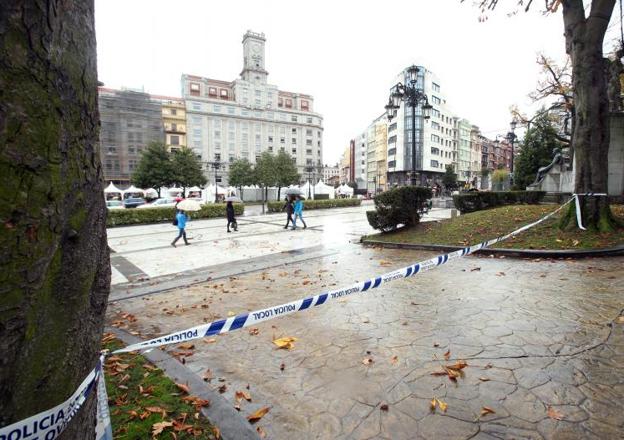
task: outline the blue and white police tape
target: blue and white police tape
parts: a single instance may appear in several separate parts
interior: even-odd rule
[[[598,193],[588,192],[590,193],[578,194],[573,194],[573,197],[575,201],[576,209],[576,214],[578,227],[583,230],[587,230],[586,229],[582,224],[582,216],[580,204],[579,196],[608,196],[608,194],[604,193]]]
[[[96,440],[113,440],[112,427],[108,403],[108,397],[106,389],[105,378],[103,367],[103,360],[99,364],[100,374],[97,386],[97,409]]]
[[[113,353],[119,353],[147,349],[225,333],[231,331],[258,324],[262,322],[325,304],[330,300],[341,298],[358,293],[364,293],[381,285],[395,280],[412,276],[444,264],[454,259],[468,255],[516,235],[546,220],[551,217],[575,198],[571,198],[557,209],[545,216],[506,235],[449,253],[407,266],[379,276],[338,289],[279,305],[266,308],[197,326],[118,349]]]
[[[98,381],[103,375],[102,365],[104,360],[103,355],[98,362],[98,364],[87,376],[72,395],[66,400],[55,407],[0,429],[0,440],[17,440],[26,439],[51,440],[57,438],[65,429],[84,403],[93,389],[95,389]]]

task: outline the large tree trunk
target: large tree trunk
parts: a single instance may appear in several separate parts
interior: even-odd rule
[[[571,58],[575,108],[572,142],[576,162],[575,193],[607,193],[609,134],[609,105],[602,47],[606,30],[615,4],[615,0],[592,0],[590,14],[586,19],[582,0],[564,0],[562,4],[565,30],[566,49]],[[607,197],[592,197],[586,196],[580,198],[584,226],[589,229],[605,231],[614,228]],[[561,224],[565,227],[572,223],[574,206],[571,205]]]
[[[93,0],[0,0],[0,174],[2,181],[0,197],[0,421],[2,427],[52,407],[68,398],[97,362],[110,281],[110,268],[105,226],[106,212],[103,194],[103,183],[98,147],[98,129],[96,53]],[[63,435],[63,439],[86,439],[94,437],[95,393],[90,397]]]

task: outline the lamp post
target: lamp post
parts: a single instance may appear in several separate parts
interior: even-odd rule
[[[420,90],[416,86],[419,70],[418,66],[412,65],[407,70],[407,77],[408,81],[404,84],[400,82],[391,88],[388,104],[385,107],[388,119],[391,120],[396,117],[401,101],[405,102],[411,109],[411,125],[412,133],[411,146],[412,158],[410,184],[414,186],[417,184],[416,173],[416,108],[421,105],[423,112],[423,118],[428,120],[430,111],[432,107],[428,102],[427,96]]]
[[[376,196],[377,190],[377,177],[375,176],[373,176],[374,189],[374,193]]]
[[[216,160],[217,161],[207,162],[208,166],[209,165],[213,168],[215,176],[215,203],[219,202],[218,201],[218,188],[217,181],[218,175],[217,173],[220,168],[222,164],[220,161]]]
[[[517,125],[517,121],[515,116],[510,123],[510,130],[506,136],[507,140],[511,143],[511,150],[510,173],[510,184],[513,184],[514,174],[514,144],[517,137],[515,131]]]
[[[305,170],[308,174],[308,200],[312,199],[311,198],[311,179],[313,175],[313,173],[315,169],[313,166],[307,166],[305,169]]]

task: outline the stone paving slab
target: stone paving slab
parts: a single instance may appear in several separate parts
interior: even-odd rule
[[[605,439],[620,438],[624,428],[624,329],[622,285],[623,257],[577,261],[515,260],[469,256],[415,277],[384,285],[373,291],[258,325],[256,332],[245,329],[197,342],[192,356],[186,357],[186,366],[198,374],[210,369],[216,378],[211,385],[216,389],[225,384],[224,397],[234,404],[234,392],[249,387],[253,402],[241,404],[244,415],[266,405],[272,408],[259,424],[272,439],[379,439],[458,438]],[[428,252],[363,248],[337,255],[191,287],[163,294],[117,302],[108,309],[111,320],[121,311],[136,314],[137,319],[129,328],[148,338],[231,315],[289,301],[369,277],[434,255]],[[429,373],[463,358],[468,364],[456,382]],[[278,350],[270,341],[281,336],[298,337],[292,350]],[[435,397],[449,405],[446,411],[430,411],[430,400]],[[480,416],[483,406],[491,407],[496,413]]]

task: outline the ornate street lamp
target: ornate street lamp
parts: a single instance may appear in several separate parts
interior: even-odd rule
[[[218,187],[217,183],[218,175],[218,171],[220,168],[222,164],[221,162],[217,160],[218,161],[206,162],[206,163],[212,167],[214,171],[215,177],[215,203],[219,202],[218,201]]]
[[[416,173],[416,109],[420,104],[422,111],[422,117],[427,120],[430,116],[430,112],[433,107],[428,102],[427,96],[421,90],[417,89],[416,85],[418,78],[419,68],[413,64],[407,70],[407,84],[398,83],[390,89],[389,101],[385,108],[388,119],[391,120],[396,117],[401,101],[405,102],[411,109],[411,121],[412,137],[411,141],[412,163],[411,169],[410,184],[414,186],[417,184]]]
[[[514,173],[514,144],[517,137],[515,134],[515,130],[517,125],[517,121],[515,116],[510,123],[510,130],[507,134],[506,138],[510,142],[511,146],[511,151],[510,174],[510,183],[513,183]]]
[[[305,170],[308,174],[308,200],[312,199],[311,198],[311,179],[314,175],[315,167],[313,166],[307,166],[305,169]]]

